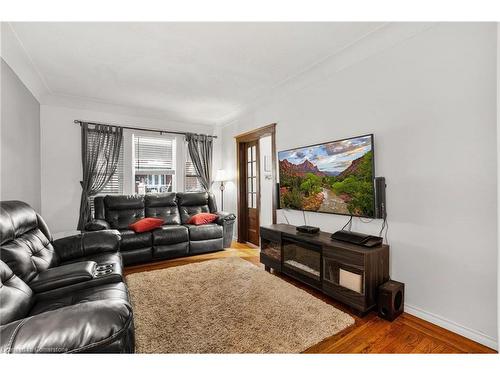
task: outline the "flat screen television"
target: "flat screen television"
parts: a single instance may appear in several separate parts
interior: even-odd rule
[[[375,217],[374,162],[374,153],[373,134],[361,136],[287,150],[278,152],[279,166],[279,190],[280,208],[374,218]]]

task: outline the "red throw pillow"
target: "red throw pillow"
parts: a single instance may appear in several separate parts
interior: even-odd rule
[[[129,229],[133,230],[136,233],[141,233],[150,231],[154,229],[160,228],[164,223],[165,222],[163,219],[157,218],[143,218],[129,225]]]
[[[187,223],[189,224],[200,225],[211,223],[217,220],[218,216],[214,214],[210,213],[198,213],[200,214],[196,214],[191,217],[190,218]]]

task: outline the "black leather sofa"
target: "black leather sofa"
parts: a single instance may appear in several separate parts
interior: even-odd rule
[[[91,352],[134,353],[134,332],[133,313],[129,300],[128,291],[122,276],[122,260],[119,252],[120,236],[118,231],[108,230],[77,235],[54,241],[44,220],[27,204],[19,201],[0,201],[0,353],[62,353]]]
[[[95,219],[86,225],[85,231],[113,229],[118,230],[121,236],[121,245],[120,249],[125,265],[155,261],[221,250],[230,246],[232,239],[235,215],[224,212],[218,212],[214,196],[208,193],[162,193],[142,195],[111,195],[94,198]],[[164,226],[151,232],[136,233],[127,228],[130,224],[144,217],[162,218],[165,222]],[[198,226],[186,224],[193,214],[207,212],[218,214],[217,222]]]

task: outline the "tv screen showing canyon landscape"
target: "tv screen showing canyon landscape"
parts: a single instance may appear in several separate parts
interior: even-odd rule
[[[374,186],[373,181],[374,173],[373,136],[372,134],[326,143],[278,152],[280,187],[280,207],[290,209],[366,217],[374,218]]]

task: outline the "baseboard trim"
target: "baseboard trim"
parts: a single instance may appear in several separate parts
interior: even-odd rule
[[[465,327],[455,322],[449,320],[440,316],[423,310],[412,305],[405,304],[405,312],[449,330],[495,350],[498,350],[498,342],[493,338],[479,331]]]

